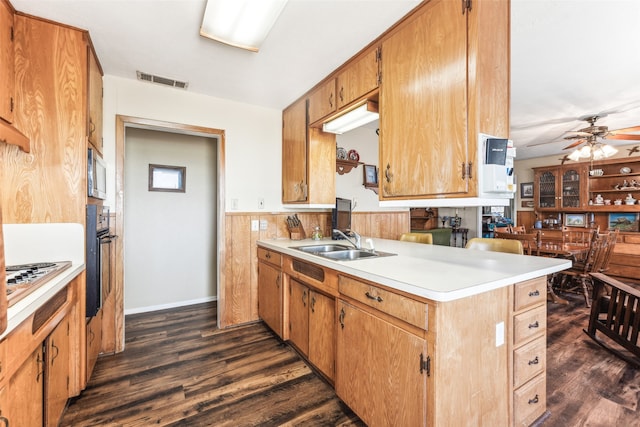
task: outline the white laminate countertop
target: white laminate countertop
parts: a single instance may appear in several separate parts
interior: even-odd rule
[[[50,280],[38,286],[39,287],[7,309],[7,327],[0,337],[2,339],[69,283],[85,269],[85,237],[84,228],[81,224],[73,223],[47,223],[45,224],[3,224],[5,259],[6,265],[12,265],[38,262],[71,261],[71,266]]]
[[[571,267],[571,260],[503,253],[381,239],[372,239],[376,250],[398,254],[396,256],[376,257],[347,261],[336,261],[304,252],[291,247],[310,245],[321,243],[332,243],[350,245],[345,241],[336,241],[329,239],[324,239],[319,242],[309,239],[301,240],[277,239],[275,240],[259,240],[257,245],[282,253],[399,290],[436,301],[450,301],[467,297],[560,271]],[[362,236],[362,248],[370,247],[365,243],[366,237]]]

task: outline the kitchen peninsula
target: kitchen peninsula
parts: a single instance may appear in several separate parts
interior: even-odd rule
[[[338,395],[369,425],[529,425],[546,412],[546,390],[546,275],[568,268],[570,261],[378,239],[373,240],[375,249],[397,255],[348,261],[335,261],[294,248],[318,243],[311,240],[297,241],[284,239],[258,241],[259,277],[259,315],[281,338],[290,342],[335,388]],[[346,242],[322,241],[341,244]]]

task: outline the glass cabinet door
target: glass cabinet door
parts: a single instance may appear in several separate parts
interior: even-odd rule
[[[578,171],[574,169],[570,169],[565,171],[562,175],[562,208],[578,208],[581,206],[580,199],[580,188],[581,184],[580,179],[580,175]]]
[[[551,171],[547,171],[540,174],[538,193],[538,206],[541,208],[553,208],[557,207],[556,180],[556,175]]]

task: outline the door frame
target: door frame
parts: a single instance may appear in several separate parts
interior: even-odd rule
[[[116,353],[123,351],[125,342],[124,313],[124,243],[125,233],[123,220],[124,216],[124,168],[126,128],[131,127],[166,132],[200,136],[217,139],[217,201],[216,214],[217,240],[216,245],[218,253],[216,270],[217,284],[217,319],[223,318],[224,305],[219,302],[224,300],[225,260],[226,255],[224,243],[226,238],[225,233],[225,130],[122,115],[116,115],[116,130],[115,201],[115,234],[117,235],[114,264],[114,307],[115,349]]]

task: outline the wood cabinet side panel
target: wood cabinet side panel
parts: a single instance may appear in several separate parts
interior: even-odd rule
[[[317,204],[335,204],[335,191],[336,171],[335,167],[336,149],[336,138],[334,134],[327,133],[323,132],[319,129],[309,128],[308,143],[307,173],[308,181],[308,199],[310,203]]]
[[[436,354],[432,367],[435,413],[435,425],[447,424],[454,425],[484,425],[501,426],[508,425],[510,383],[509,370],[509,351],[507,331],[509,323],[509,286],[462,299],[438,304],[436,309],[437,323],[435,348]],[[502,345],[496,346],[496,326],[499,322],[503,324],[505,333]],[[468,402],[461,406],[459,402]]]

